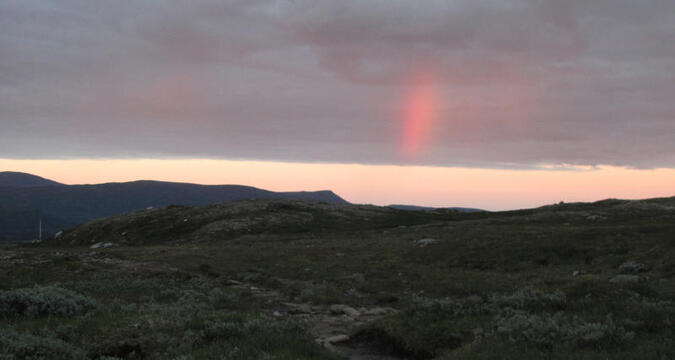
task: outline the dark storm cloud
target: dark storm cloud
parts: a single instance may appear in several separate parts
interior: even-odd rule
[[[671,1],[391,1],[131,1],[5,1],[0,6],[0,158],[198,156],[202,157],[373,163],[411,163],[497,167],[531,167],[539,164],[616,165],[639,167],[675,167],[675,4]],[[438,91],[438,117],[428,144],[417,157],[401,158],[400,147],[404,98],[421,72]]]

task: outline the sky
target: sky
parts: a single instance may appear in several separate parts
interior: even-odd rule
[[[0,170],[22,170],[72,183],[146,178],[207,183],[241,183],[273,189],[332,189],[350,201],[445,206],[472,206],[496,209],[540,205],[552,201],[675,195],[675,40],[675,2],[616,0],[470,0],[460,1],[342,0],[132,1],[63,1],[5,0],[0,7]]]

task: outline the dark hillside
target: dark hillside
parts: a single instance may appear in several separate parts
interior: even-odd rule
[[[235,185],[204,185],[150,181],[139,181],[124,183],[110,183],[94,185],[62,185],[45,180],[41,183],[29,175],[23,174],[29,176],[5,176],[7,184],[15,184],[20,179],[29,179],[23,184],[35,184],[35,186],[0,186],[0,213],[10,218],[4,221],[6,227],[0,227],[0,239],[11,240],[29,240],[35,237],[24,238],[34,232],[36,220],[34,214],[39,213],[47,218],[62,219],[49,223],[54,225],[46,227],[45,231],[52,234],[65,226],[79,224],[99,218],[127,213],[152,207],[164,207],[170,205],[206,205],[245,199],[288,199],[307,200],[343,204],[347,202],[331,191],[301,192],[274,192],[247,186]]]
[[[367,205],[336,204],[296,200],[260,200],[244,200],[205,206],[170,206],[101,219],[67,230],[55,241],[62,244],[89,244],[102,241],[134,245],[165,243],[199,242],[229,239],[243,235],[267,234],[320,233],[343,233],[401,226],[426,224],[430,222],[451,219],[452,213],[426,213],[406,211]]]
[[[46,186],[50,186],[63,185],[63,184],[37,176],[30,174],[18,172],[12,172],[7,171],[3,172],[0,172],[0,187],[25,187]]]
[[[74,226],[76,223],[67,221],[41,212],[37,210],[24,210],[13,212],[0,210],[0,241],[9,241],[18,239],[27,240],[33,240],[38,239],[39,227],[40,219],[42,224],[43,237],[47,237],[62,229]]]

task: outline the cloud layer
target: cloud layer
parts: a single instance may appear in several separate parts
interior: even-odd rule
[[[109,157],[199,157],[237,159],[477,166],[482,167],[535,167],[543,164],[608,165],[639,167],[675,167],[675,3],[671,1],[582,0],[556,1],[520,0],[462,1],[322,1],[318,0],[274,1],[251,0],[231,1],[30,1],[8,0],[0,6],[0,158]],[[434,93],[434,117],[418,153],[408,157],[401,150],[409,95],[421,86]]]

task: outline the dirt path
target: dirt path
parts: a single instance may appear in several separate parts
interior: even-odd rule
[[[349,359],[362,360],[400,360],[401,358],[384,355],[366,345],[356,342],[351,338],[356,332],[361,327],[397,311],[388,307],[363,307],[355,308],[344,304],[322,305],[312,305],[304,303],[297,303],[287,302],[285,298],[276,291],[271,290],[236,281],[230,281],[233,287],[250,290],[254,296],[261,297],[272,301],[275,305],[272,315],[279,318],[290,317],[305,320],[311,324],[310,331],[316,342],[325,348]]]

